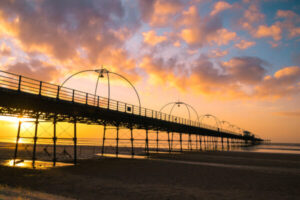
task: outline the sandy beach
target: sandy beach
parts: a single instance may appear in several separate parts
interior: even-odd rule
[[[61,198],[88,199],[298,199],[300,194],[300,159],[299,155],[257,153],[243,152],[191,152],[180,154],[152,154],[150,159],[126,159],[104,158],[85,160],[80,160],[77,166],[54,168],[47,170],[37,170],[0,166],[0,195],[6,195],[8,190],[24,190],[36,196],[31,199],[51,199],[48,195],[57,195]],[[44,195],[35,195],[36,191]],[[21,198],[28,199],[18,194]]]

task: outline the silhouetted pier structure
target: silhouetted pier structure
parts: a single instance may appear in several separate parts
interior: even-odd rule
[[[119,153],[119,141],[125,139],[120,139],[120,129],[128,129],[131,137],[127,139],[131,146],[131,155],[135,156],[135,150],[134,141],[139,140],[143,140],[145,148],[144,152],[148,156],[150,151],[159,151],[159,135],[163,132],[167,133],[168,150],[170,153],[174,151],[173,144],[175,142],[179,143],[179,148],[175,151],[205,150],[208,143],[216,145],[220,143],[223,149],[230,149],[230,145],[240,143],[249,143],[253,144],[261,142],[263,140],[252,135],[243,135],[239,133],[203,124],[198,121],[194,121],[134,105],[125,102],[117,101],[69,88],[33,79],[4,71],[0,71],[0,115],[34,119],[34,129],[32,159],[34,164],[36,157],[36,148],[38,139],[51,139],[53,147],[52,153],[54,166],[57,160],[57,142],[60,138],[57,135],[57,123],[62,122],[67,122],[73,124],[73,135],[72,139],[73,147],[73,158],[75,165],[77,161],[77,123],[99,125],[103,126],[103,133],[102,144],[98,141],[103,155],[105,152],[105,144],[107,139],[112,139],[106,137],[107,130],[113,128],[116,134],[115,153],[117,157]],[[53,132],[51,137],[38,137],[39,124],[45,122],[51,122],[53,125]],[[20,120],[18,125],[15,150],[14,159],[18,159],[18,147],[22,129],[22,121]],[[143,130],[145,135],[145,139],[135,139],[133,132],[136,129]],[[156,138],[149,139],[149,132],[156,134]],[[187,148],[183,145],[183,143],[187,143]],[[172,137],[176,135],[176,141]],[[151,141],[152,147],[148,146]]]

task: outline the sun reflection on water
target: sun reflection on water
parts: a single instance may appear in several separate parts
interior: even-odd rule
[[[25,168],[34,169],[47,169],[55,167],[73,166],[75,164],[70,163],[66,163],[58,162],[55,163],[55,166],[53,166],[53,162],[45,161],[40,161],[36,160],[34,164],[34,166],[32,160],[22,160],[18,159],[16,160],[12,159],[10,160],[6,160],[3,164],[4,166],[15,167]]]

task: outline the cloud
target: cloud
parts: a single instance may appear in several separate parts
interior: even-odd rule
[[[173,86],[183,91],[192,91],[197,94],[203,94],[208,96],[212,96],[224,99],[228,99],[242,97],[244,98],[249,97],[249,92],[246,88],[249,86],[256,86],[262,82],[266,71],[264,68],[267,63],[259,58],[253,57],[236,57],[228,61],[217,64],[212,62],[209,57],[202,55],[187,66],[186,64],[179,63],[178,59],[174,58],[166,60],[162,58],[153,58],[150,56],[145,57],[141,65],[142,68],[146,70],[149,75],[149,79],[153,84]]]
[[[208,56],[211,58],[217,58],[226,56],[229,52],[230,51],[226,50],[223,51],[219,49],[215,49],[217,50],[212,50],[211,53],[210,52]]]
[[[276,41],[277,41],[281,40],[282,36],[282,32],[281,28],[278,24],[274,24],[270,26],[260,25],[256,31],[255,30],[254,37],[259,38],[267,37],[271,37]]]
[[[265,76],[264,81],[254,89],[257,96],[261,97],[265,97],[280,98],[286,96],[291,96],[300,93],[300,67],[298,66],[288,66],[290,67],[285,67],[275,72],[273,76]]]
[[[125,4],[122,0],[108,1],[89,0],[59,1],[45,0],[41,1],[30,0],[26,1],[0,1],[0,36],[14,39],[20,48],[20,52],[25,55],[25,59],[39,58],[44,67],[56,66],[62,69],[64,73],[71,73],[79,70],[95,68],[103,65],[115,72],[120,72],[133,80],[138,80],[139,77],[136,71],[136,61],[130,56],[125,47],[126,43],[137,30],[141,24],[136,7],[132,4]],[[21,64],[26,68],[31,69],[26,62],[31,64],[31,60],[22,59],[15,67],[21,66]],[[46,59],[50,64],[46,65]],[[51,80],[48,76],[47,80]]]
[[[276,14],[276,17],[279,18],[295,19],[296,19],[297,23],[298,22],[300,21],[300,16],[294,12],[290,10],[278,10]]]
[[[28,63],[23,63],[19,62],[11,65],[5,66],[5,69],[10,72],[25,76],[39,80],[45,81],[46,82],[50,82],[58,79],[60,74],[59,70],[55,67],[42,62],[38,60],[32,60]]]
[[[168,25],[173,17],[182,9],[184,4],[182,1],[178,0],[149,0],[151,1],[145,0],[139,0],[139,4],[141,12],[142,17],[144,21],[149,23],[150,25],[151,26],[156,27],[160,27]]]
[[[0,47],[0,55],[3,56],[7,56],[11,55],[11,48],[4,43],[2,43],[2,45]]]
[[[184,28],[180,30],[179,36],[189,45],[193,47],[201,47],[207,44],[211,45],[215,44],[219,46],[226,45],[231,41],[236,39],[237,37],[236,33],[228,30],[222,27],[222,22],[220,18],[216,15],[212,16],[207,16],[202,19],[199,14],[195,6],[191,6],[188,10],[183,12],[182,18],[179,20],[179,24],[181,24]]]
[[[242,83],[251,84],[255,84],[260,82],[263,78],[266,73],[265,66],[269,65],[266,62],[259,58],[253,57],[235,57],[233,58],[227,62],[223,62],[222,65],[226,70],[226,71],[231,78],[231,79]]]
[[[235,57],[225,62],[221,62],[217,63],[212,61],[209,56],[201,55],[188,65],[179,62],[177,58],[164,59],[162,58],[154,58],[151,56],[145,56],[140,66],[147,72],[149,76],[148,79],[152,84],[167,87],[175,87],[181,91],[190,92],[192,91],[195,94],[200,94],[214,98],[223,99],[273,99],[289,97],[295,95],[300,94],[300,67],[296,66],[285,67],[277,71],[272,75],[267,75],[267,69],[270,65],[265,61],[256,57]]]
[[[275,112],[276,115],[290,117],[300,117],[300,110],[295,110],[297,111],[287,111]]]
[[[144,69],[147,73],[149,81],[153,84],[156,85],[162,85],[165,87],[175,87],[181,90],[185,90],[185,83],[184,85],[186,75],[187,73],[183,64],[180,64],[177,58],[171,58],[167,59],[159,58],[153,58],[152,56],[148,55],[146,56],[145,56],[140,64],[140,67]]]
[[[218,2],[214,4],[214,7],[210,14],[211,15],[215,15],[223,11],[231,8],[232,6],[232,5],[224,1],[218,1]]]
[[[124,5],[120,0],[112,1],[103,1],[89,0],[85,1],[75,0],[70,3],[56,1],[46,0],[44,1],[6,1],[0,3],[0,7],[2,15],[1,18],[11,29],[7,34],[17,39],[25,52],[39,52],[61,61],[74,60],[78,58],[77,49],[84,49],[86,55],[84,59],[89,61],[91,65],[96,63],[98,56],[109,49],[115,49],[121,47],[129,37],[135,29],[139,27],[139,19],[129,14],[130,9],[125,9]]]
[[[250,5],[247,5],[247,9],[244,12],[243,17],[239,20],[239,24],[245,29],[249,31],[252,31],[255,25],[256,26],[258,24],[263,23],[265,18],[265,15],[262,13],[261,12],[258,5],[254,0]]]
[[[253,41],[251,41],[241,40],[239,43],[235,44],[236,47],[243,50],[251,47],[252,46],[253,46],[257,43]]]
[[[145,32],[143,34],[145,44],[146,43],[152,46],[154,46],[158,44],[167,40],[167,37],[165,36],[160,36],[156,35],[156,32],[152,30],[151,31]]]
[[[291,38],[297,37],[300,36],[300,26],[296,26],[300,24],[300,15],[299,15],[294,12],[290,10],[278,10],[276,14],[276,18],[280,19],[284,19],[284,21],[276,22],[281,26],[282,30],[286,30],[288,33],[288,37]]]

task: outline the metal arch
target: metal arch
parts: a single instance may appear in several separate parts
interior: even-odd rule
[[[199,120],[199,116],[196,110],[195,109],[195,108],[188,104],[184,104],[187,106],[191,108],[195,113],[197,117],[197,121],[200,122]]]
[[[113,72],[107,70],[107,69],[101,68],[103,69],[88,70],[84,70],[71,75],[71,76],[66,79],[59,87],[59,89],[69,80],[76,75],[81,74],[79,73],[90,72],[95,72],[99,73],[99,77],[98,75],[95,91],[95,97],[97,91],[100,74],[101,73],[107,73],[108,81],[108,99],[110,99],[110,84],[109,73],[114,74],[120,77],[129,83],[130,85],[134,90],[137,96],[139,104],[139,109],[141,109],[141,104],[140,97],[135,87],[134,86],[127,78],[120,74]]]
[[[171,115],[173,108],[177,105],[184,104],[186,107],[188,112],[189,118],[189,120],[191,120],[190,111],[186,104],[185,104],[182,102],[172,102],[168,103],[161,108],[159,112],[160,112],[166,107],[169,105],[173,104],[173,105],[170,111],[169,115]]]
[[[107,74],[108,73],[114,74],[122,78],[128,82],[134,90],[137,96],[139,103],[139,107],[141,110],[141,104],[140,97],[136,89],[132,83],[126,78],[122,75],[114,72],[111,72],[107,70]]]
[[[69,80],[76,75],[81,74],[79,73],[90,72],[95,72],[95,70],[84,70],[77,72],[74,74],[73,74],[66,79],[59,87],[59,88],[63,87],[64,84]]]
[[[220,121],[220,123],[222,126],[222,128],[224,128],[223,125],[227,124],[230,128],[233,128],[235,126],[230,123],[230,122],[223,120],[224,121]]]
[[[204,114],[206,115],[202,115],[200,118],[200,122],[202,123],[202,121],[205,117],[209,118],[210,117],[214,118],[218,129],[220,128],[220,121],[216,116],[209,114]]]
[[[242,133],[243,129],[235,125],[232,125],[232,127],[237,129],[241,132],[239,133]]]
[[[177,105],[184,104],[187,109],[189,116],[189,120],[191,120],[190,111],[189,107],[190,108],[195,112],[195,113],[197,117],[197,121],[200,122],[199,120],[199,116],[196,110],[195,109],[195,108],[188,104],[187,103],[178,101],[179,102],[171,102],[164,105],[159,111],[160,112],[166,107],[171,104],[175,104],[174,105],[171,110],[170,112],[170,116],[174,106]]]

